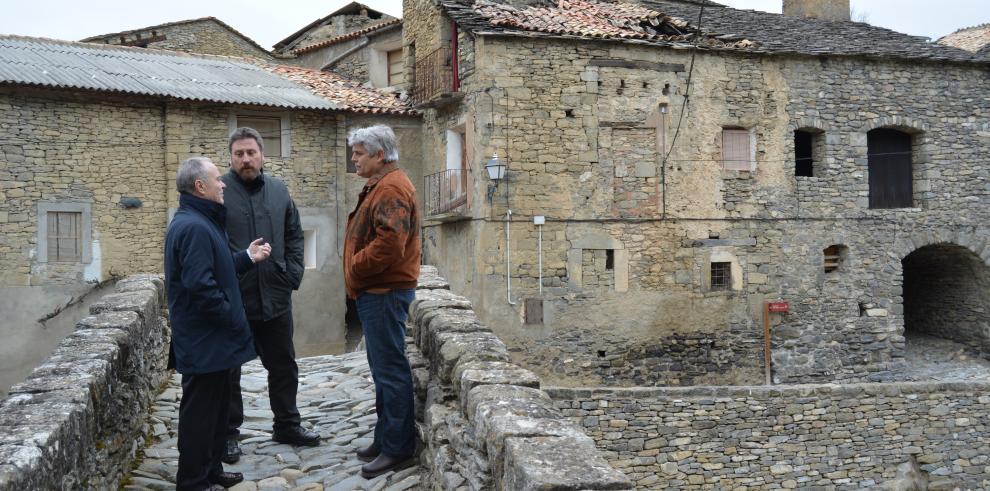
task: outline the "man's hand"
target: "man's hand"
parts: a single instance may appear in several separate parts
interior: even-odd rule
[[[269,244],[265,243],[263,238],[259,238],[250,243],[247,251],[252,261],[256,263],[264,260],[268,258],[271,252],[271,247]]]

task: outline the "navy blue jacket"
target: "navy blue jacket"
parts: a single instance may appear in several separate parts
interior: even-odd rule
[[[222,204],[183,193],[179,200],[180,205],[168,229],[165,242],[164,267],[176,371],[183,374],[201,374],[230,369],[253,359],[256,355],[252,337],[242,301],[237,274],[251,268],[253,264],[246,251],[231,254],[224,226],[226,211]]]

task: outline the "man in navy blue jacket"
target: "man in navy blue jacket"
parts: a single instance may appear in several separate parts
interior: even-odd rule
[[[220,460],[223,454],[231,391],[229,370],[256,357],[242,299],[237,275],[268,257],[272,249],[260,238],[252,241],[247,250],[231,254],[224,228],[226,210],[223,204],[223,184],[216,166],[206,157],[194,157],[181,162],[175,181],[180,195],[178,209],[166,233],[164,267],[172,334],[172,349],[176,369],[182,376],[183,395],[180,403],[178,436],[179,466],[176,478],[177,490],[199,491],[221,489],[232,486],[243,480],[241,473],[224,472]]]

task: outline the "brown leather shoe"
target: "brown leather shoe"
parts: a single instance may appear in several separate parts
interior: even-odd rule
[[[220,472],[222,473],[207,477],[212,485],[219,485],[225,488],[231,487],[243,481],[243,474],[235,472]]]
[[[374,443],[364,448],[358,449],[356,452],[358,459],[364,462],[371,462],[378,457],[381,452],[380,447]]]
[[[382,453],[372,462],[361,467],[361,476],[366,479],[370,479],[389,472],[404,469],[415,464],[415,459],[412,457],[392,457]]]

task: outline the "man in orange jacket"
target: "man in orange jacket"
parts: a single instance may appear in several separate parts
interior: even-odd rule
[[[415,448],[414,407],[411,369],[405,354],[405,324],[410,304],[414,298],[420,267],[421,246],[415,188],[405,173],[397,167],[398,155],[395,133],[387,126],[379,125],[352,131],[348,138],[357,174],[367,179],[355,209],[348,217],[343,256],[343,272],[348,297],[355,300],[365,339],[368,360],[375,384],[377,421],[372,445],[357,452],[359,459],[370,462],[361,468],[362,477],[369,478],[412,465]]]

